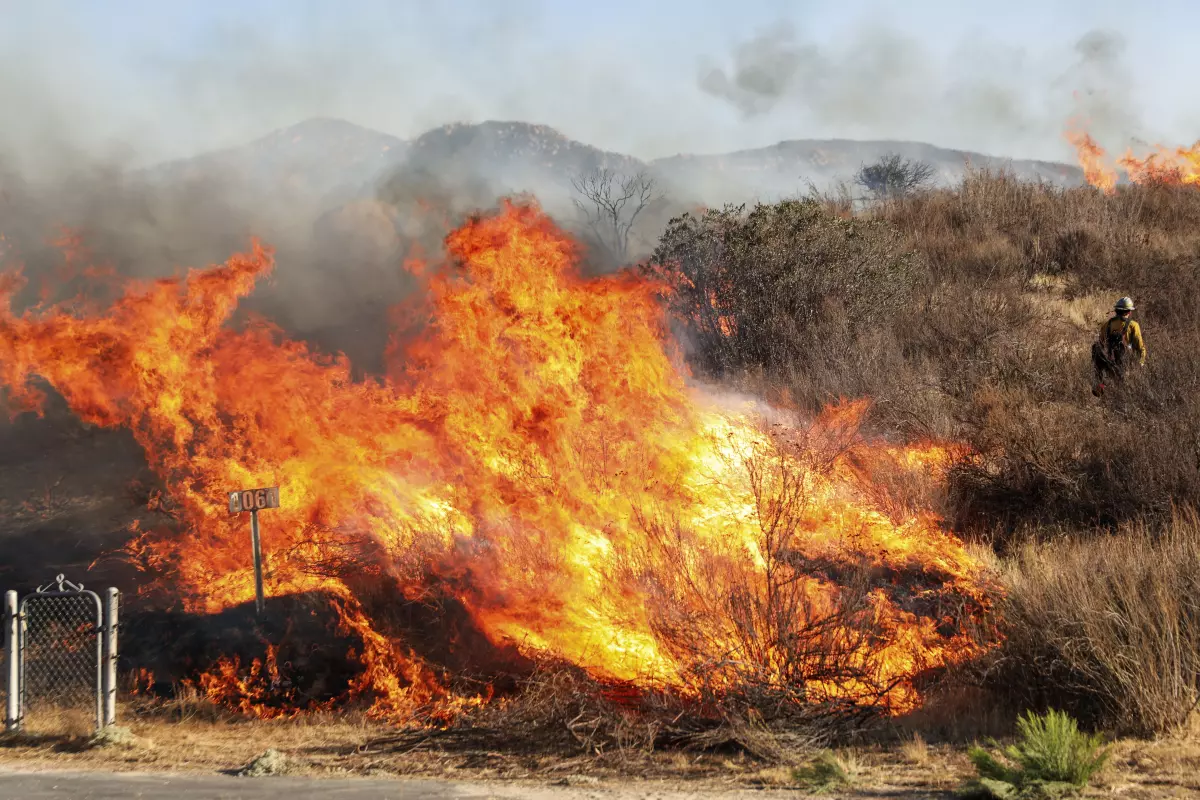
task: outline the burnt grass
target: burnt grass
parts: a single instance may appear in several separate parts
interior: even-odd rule
[[[923,712],[928,730],[955,736],[947,719],[1046,707],[1062,700],[1093,728],[1142,734],[1166,732],[1186,719],[1200,694],[1200,612],[1189,603],[1164,600],[1197,592],[1190,569],[1200,562],[1200,526],[1189,515],[1200,499],[1200,190],[1167,186],[1128,186],[1115,194],[1025,184],[1003,174],[976,173],[953,189],[923,192],[857,211],[837,197],[815,197],[751,209],[728,209],[672,220],[647,268],[682,269],[693,286],[668,300],[693,372],[705,379],[774,397],[811,412],[841,397],[871,397],[867,429],[899,441],[938,439],[967,443],[979,457],[952,470],[947,492],[931,500],[952,529],[998,555],[996,609],[1006,642],[973,665],[921,676],[921,686],[940,699]],[[129,435],[81,425],[52,393],[45,418],[22,416],[0,426],[1,587],[27,591],[61,573],[94,589],[115,584],[125,593],[121,672],[154,671],[152,694],[169,698],[224,656],[247,666],[273,646],[281,679],[265,702],[319,706],[342,697],[360,670],[361,642],[339,628],[331,598],[316,594],[271,598],[261,619],[249,603],[212,616],[185,614],[135,590],[146,580],[116,553],[135,519],[146,526],[170,524],[145,503],[155,484]],[[778,694],[754,694],[693,709],[624,685],[599,683],[565,665],[537,664],[489,643],[451,596],[404,602],[396,585],[374,584],[372,621],[471,692],[486,684],[523,702],[478,713],[469,724],[525,742],[584,752],[608,741],[770,753],[751,721],[781,703]],[[797,558],[804,572],[838,581],[864,578],[913,613],[936,618],[980,610],[975,599],[955,593],[936,569],[869,569],[854,561]],[[1117,296],[1133,296],[1151,356],[1147,367],[1101,401],[1091,395],[1088,347]],[[879,728],[877,714],[825,707],[771,719],[776,731],[820,731],[824,742]],[[912,496],[930,500],[918,488],[888,485],[902,508]],[[727,336],[719,320],[735,322]]]

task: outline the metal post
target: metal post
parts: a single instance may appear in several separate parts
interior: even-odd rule
[[[118,652],[118,619],[119,591],[111,586],[106,593],[104,608],[104,659],[103,682],[104,705],[102,727],[114,725],[116,721],[117,672]]]
[[[256,614],[262,616],[264,609],[264,597],[259,528],[258,510],[251,510],[251,527],[256,600]]]
[[[7,693],[6,700],[5,729],[8,733],[18,731],[20,723],[19,648],[20,618],[18,612],[18,593],[10,590],[5,595],[4,617],[5,625],[5,648],[7,660],[6,681]]]

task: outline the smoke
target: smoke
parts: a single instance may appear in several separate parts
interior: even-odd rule
[[[397,198],[418,191],[455,213],[492,204],[507,188],[498,174],[448,175],[411,163],[397,173],[399,157],[379,153],[387,145],[400,154],[401,139],[348,133],[334,121],[340,119],[408,139],[454,119],[513,118],[539,122],[548,107],[571,108],[585,86],[612,69],[599,43],[564,42],[541,34],[542,14],[535,2],[460,2],[452,13],[425,4],[360,1],[353,8],[279,5],[269,25],[260,24],[269,0],[247,4],[255,13],[227,5],[198,22],[198,12],[172,3],[157,7],[117,0],[103,8],[60,0],[30,3],[0,1],[0,110],[0,229],[29,274],[45,273],[62,259],[45,243],[64,225],[79,231],[96,257],[126,274],[154,276],[223,259],[258,235],[279,251],[275,285],[260,288],[250,304],[293,331],[318,332],[343,326],[346,319],[380,318],[375,308],[402,297],[407,284],[398,276],[408,239],[435,240],[446,231],[441,215]],[[611,101],[595,125],[577,126],[576,136],[597,139],[629,127],[627,112]],[[634,97],[643,81],[608,76],[595,96]],[[318,116],[324,123],[304,128],[309,146],[282,135],[245,149],[258,138]]]
[[[830,44],[783,25],[737,46],[728,58],[708,60],[696,80],[694,54],[645,45],[659,35],[641,14],[581,5],[568,15],[536,0],[460,0],[450,12],[440,4],[373,1],[318,6],[258,0],[205,12],[179,4],[0,1],[0,231],[29,274],[49,273],[61,259],[46,243],[63,224],[79,231],[98,261],[143,278],[221,260],[259,236],[279,252],[275,281],[257,291],[248,306],[325,347],[367,352],[386,338],[386,307],[411,289],[400,265],[413,242],[434,246],[450,221],[514,188],[533,190],[543,202],[553,197],[551,182],[515,187],[503,167],[474,157],[469,175],[447,163],[403,162],[401,142],[450,121],[517,120],[547,124],[580,141],[640,157],[737,149],[811,135],[911,138],[1001,153],[1067,157],[1060,130],[1069,111],[1083,113],[1102,134],[1139,127],[1121,38],[1095,31],[1068,53],[1033,55],[975,37],[946,55],[898,29],[867,25]],[[716,174],[704,197],[673,197],[684,205],[764,188],[735,186],[736,175]],[[296,143],[292,134],[246,144],[314,116],[327,118]],[[393,137],[340,129],[337,118]],[[717,8],[709,21],[740,16],[738,9]]]
[[[1126,50],[1119,36],[1099,30],[1087,34],[1073,47],[1026,49],[970,33],[947,47],[932,33],[913,34],[875,22],[836,36],[811,34],[782,21],[720,56],[704,59],[697,78],[693,51],[658,46],[657,25],[676,26],[685,45],[712,48],[687,32],[752,18],[754,8],[706,7],[674,20],[671,14],[579,7],[569,12],[532,0],[499,3],[459,0],[450,11],[444,5],[373,0],[298,8],[271,0],[222,5],[210,11],[116,0],[103,6],[58,0],[30,3],[2,0],[4,25],[0,27],[0,151],[11,166],[42,176],[76,171],[81,160],[132,167],[234,146],[313,116],[340,118],[407,139],[450,121],[517,120],[549,124],[580,140],[642,158],[763,146],[783,137],[832,136],[916,139],[1016,156],[1068,157],[1060,136],[1064,116],[1081,111],[1126,136],[1139,134]]]
[[[841,40],[828,43],[807,39],[793,25],[783,21],[735,46],[727,59],[704,59],[696,83],[702,91],[729,104],[745,118],[768,126],[775,117],[802,118],[810,135],[848,136],[916,140],[1004,155],[1026,154],[1046,158],[1062,157],[1062,128],[1069,115],[1085,120],[1099,136],[1136,136],[1141,126],[1124,40],[1118,33],[1094,29],[1080,38],[1068,52],[1036,54],[977,36],[964,39],[944,55],[910,34],[876,24],[865,25]]]

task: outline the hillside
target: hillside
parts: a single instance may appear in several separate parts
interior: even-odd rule
[[[504,760],[551,754],[600,765],[599,751],[667,754],[719,723],[756,716],[758,751],[725,733],[717,741],[757,770],[813,730],[836,745],[911,731],[908,761],[954,760],[920,796],[964,780],[969,743],[1011,732],[1013,714],[1053,704],[1109,738],[1136,734],[1157,743],[1195,721],[1200,642],[1195,603],[1200,572],[1200,421],[1196,259],[1200,193],[1160,182],[1109,195],[977,174],[955,188],[917,194],[860,215],[834,202],[783,202],[745,215],[720,212],[660,230],[659,275],[681,274],[668,295],[688,363],[685,376],[661,341],[661,317],[633,281],[580,282],[556,269],[566,248],[531,209],[504,209],[451,240],[458,273],[433,285],[432,325],[407,370],[356,382],[343,364],[253,331],[212,337],[211,313],[231,300],[239,274],[213,269],[180,291],[64,319],[40,313],[10,320],[1,333],[10,392],[38,374],[57,387],[46,419],[20,418],[6,430],[9,477],[0,490],[9,520],[0,573],[25,591],[53,573],[124,591],[121,674],[138,675],[137,695],[122,695],[137,735],[160,743],[187,725],[320,736],[328,751],[328,728],[235,721],[321,709],[321,725],[348,718],[360,744],[375,719],[413,721],[455,711],[447,735]],[[276,275],[289,327],[321,327],[321,350],[345,349],[357,369],[409,320],[384,314],[408,213],[417,220],[435,189],[458,198],[442,164],[487,196],[475,162],[552,180],[603,155],[522,125],[483,135],[474,127],[438,132],[368,197],[330,209],[312,229],[324,253],[289,252]],[[295,497],[266,521],[267,610],[251,617],[244,522],[223,512],[224,487],[243,484],[249,465]],[[1119,295],[1134,296],[1152,354],[1147,367],[1095,398],[1087,347]],[[709,706],[669,685],[612,680],[608,663],[664,652],[691,686],[719,686]],[[723,393],[693,408],[683,397],[710,385],[784,402],[770,429],[749,429]],[[575,644],[605,628],[624,632],[606,664]],[[1200,787],[1183,767],[1145,778],[1177,796]],[[787,142],[768,175],[826,157]],[[210,615],[176,611],[191,597],[215,597]],[[586,742],[562,721],[590,718]],[[39,740],[29,737],[9,749],[27,759]],[[442,767],[468,758],[433,748]],[[230,738],[239,760],[260,748]],[[859,796],[881,792],[858,772]],[[109,556],[137,528],[136,546]],[[725,169],[763,162],[730,156]],[[870,750],[877,771],[889,749]]]
[[[228,186],[259,200],[269,198],[290,209],[295,207],[330,208],[360,195],[368,184],[403,161],[408,144],[399,138],[335,119],[315,118],[270,133],[243,146],[225,149],[155,166],[141,172],[138,177],[156,184],[185,184],[204,183]]]
[[[648,169],[678,202],[716,204],[757,199],[769,200],[805,191],[810,181],[822,188],[852,177],[857,168],[891,151],[933,164],[940,184],[957,183],[968,165],[1010,168],[1019,178],[1071,185],[1082,183],[1082,172],[1075,166],[1052,162],[1016,160],[904,141],[792,140],[761,148],[709,155],[682,154],[646,161],[577,141],[550,127],[515,121],[487,121],[476,124],[454,123],[435,128],[409,142],[339,120],[313,119],[272,133],[246,145],[154,167],[144,174],[155,182],[194,181],[201,178],[232,180],[292,207],[302,203],[313,205],[320,213],[370,194],[388,202],[411,193],[410,183],[435,191],[436,187],[486,203],[503,193],[533,191],[549,208],[570,202],[572,177],[599,167],[624,172]]]
[[[651,166],[669,184],[686,197],[710,204],[756,199],[772,200],[804,191],[810,181],[821,189],[840,181],[849,181],[862,165],[876,162],[887,153],[897,153],[905,157],[926,162],[935,167],[937,183],[944,186],[956,184],[965,175],[968,165],[980,168],[1007,169],[1023,180],[1048,182],[1065,185],[1082,185],[1084,173],[1075,166],[1052,162],[1008,159],[966,151],[946,149],[923,143],[903,141],[859,141],[835,139],[831,140],[791,140],[767,147],[713,155],[679,155],[652,161]]]
[[[412,142],[403,163],[380,183],[380,195],[385,201],[400,204],[412,199],[443,196],[450,206],[490,204],[498,195],[523,192],[534,193],[547,208],[570,208],[573,178],[594,169],[605,168],[627,173],[645,169],[645,164],[630,156],[606,151],[574,140],[547,126],[508,121],[489,121],[478,124],[449,124],[427,132]]]

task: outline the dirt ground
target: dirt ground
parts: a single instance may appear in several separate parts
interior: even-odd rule
[[[22,735],[0,738],[0,772],[85,770],[112,773],[170,773],[197,776],[252,774],[318,779],[429,779],[490,787],[486,796],[567,797],[550,790],[588,789],[582,796],[622,798],[669,798],[792,795],[813,791],[793,774],[812,755],[801,752],[773,764],[738,753],[616,751],[578,755],[518,752],[506,744],[503,732],[456,733],[399,730],[353,715],[303,717],[291,720],[184,720],[140,719],[121,714],[115,735],[100,745],[91,741],[87,715],[30,719]],[[916,737],[901,745],[865,747],[836,751],[850,778],[849,785],[831,788],[824,796],[855,798],[910,798],[949,797],[973,773],[963,745],[931,745]],[[1156,741],[1123,740],[1112,743],[1113,758],[1087,796],[1144,799],[1200,796],[1200,735],[1195,731]]]

